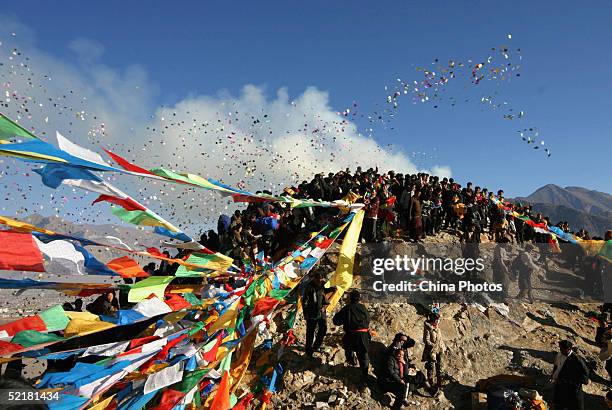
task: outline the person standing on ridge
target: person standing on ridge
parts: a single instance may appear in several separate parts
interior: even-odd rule
[[[335,291],[335,288],[324,288],[326,280],[321,274],[317,272],[313,276],[311,280],[306,287],[302,299],[302,305],[304,317],[306,321],[306,333],[305,352],[308,357],[312,357],[313,353],[320,348],[327,332],[326,308],[329,303],[326,299],[326,294]]]
[[[563,340],[559,342],[560,353],[556,356],[552,376],[552,381],[554,385],[554,392],[553,401],[555,410],[584,410],[584,395],[582,385],[589,383],[589,370],[584,361],[574,350],[573,344],[567,340]]]
[[[343,345],[347,362],[351,365],[355,365],[355,355],[356,355],[363,377],[366,381],[369,369],[369,359],[368,354],[371,337],[369,331],[369,315],[367,309],[360,301],[361,297],[359,291],[353,290],[350,294],[350,302],[334,315],[333,320],[334,325],[343,327],[345,333],[343,337]]]
[[[427,372],[427,386],[437,393],[442,386],[442,377],[441,373],[442,361],[442,353],[445,347],[439,327],[440,314],[435,312],[431,312],[424,324],[424,330],[423,337],[424,349],[422,359],[425,363],[425,367]],[[434,383],[434,374],[436,379],[435,386]]]

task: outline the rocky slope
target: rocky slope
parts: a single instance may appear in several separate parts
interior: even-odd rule
[[[593,370],[590,384],[586,386],[586,409],[605,409],[603,397],[608,389],[607,374],[597,356],[599,350],[594,343],[595,325],[585,314],[597,308],[595,304],[530,304],[517,301],[507,306],[507,316],[495,309],[462,304],[449,304],[442,307],[441,329],[447,349],[444,355],[444,372],[447,376],[445,385],[439,397],[431,397],[426,393],[410,396],[410,409],[470,409],[470,393],[479,379],[501,374],[514,374],[534,377],[535,387],[547,400],[551,399],[552,391],[548,382],[558,341],[564,339],[572,339]],[[305,336],[305,324],[299,314],[295,330],[298,343],[286,351],[281,360],[286,371],[278,392],[272,398],[273,408],[286,409],[323,408],[354,409],[381,409],[390,406],[392,395],[383,392],[376,379],[382,361],[384,348],[398,331],[405,333],[418,341],[412,353],[414,363],[423,371],[421,340],[426,309],[422,306],[405,303],[367,304],[372,320],[371,328],[378,334],[373,338],[371,354],[371,376],[367,386],[360,385],[358,369],[346,365],[341,345],[342,329],[329,324],[329,332],[324,344],[324,351],[310,360],[304,356],[302,347]],[[2,289],[3,303],[0,314],[6,320],[37,312],[69,298],[52,291],[27,291],[17,296],[15,291]],[[336,266],[339,248],[335,244],[318,268],[329,274]],[[44,369],[44,364],[30,359],[24,375],[34,378]],[[437,243],[454,243],[457,239],[452,235],[444,233],[426,241]],[[370,252],[370,245],[359,245],[358,258]],[[510,293],[515,296],[518,291],[515,283]],[[533,283],[537,293],[538,279]],[[361,278],[355,277],[356,285]]]
[[[598,307],[592,304],[530,304],[517,301],[505,306],[508,310],[461,304],[449,304],[442,307],[441,328],[446,346],[443,369],[447,379],[441,394],[434,398],[422,391],[410,397],[410,405],[404,408],[423,409],[471,409],[471,392],[479,379],[501,374],[532,376],[536,388],[547,400],[551,400],[552,390],[548,380],[551,375],[558,342],[563,339],[572,340],[592,370],[591,382],[585,386],[585,409],[605,409],[603,397],[608,389],[607,374],[597,356],[599,350],[594,344],[595,324],[585,315]],[[301,347],[305,338],[305,325],[299,318],[294,332],[299,342],[282,357],[285,373],[280,391],[272,398],[276,408],[291,409],[316,408],[370,409],[388,408],[393,400],[391,394],[383,392],[376,378],[383,357],[384,347],[389,345],[396,332],[406,333],[418,341],[412,353],[414,363],[424,372],[421,360],[423,325],[427,310],[422,306],[405,303],[367,305],[372,319],[371,327],[376,333],[371,348],[371,376],[367,387],[361,386],[358,368],[347,366],[341,345],[342,329],[329,323],[329,329],[322,353],[315,354],[314,359],[306,359]],[[332,252],[328,258],[327,270],[332,270],[336,256]],[[453,241],[452,237],[447,235],[432,241]],[[361,244],[359,253],[367,252],[367,246]],[[512,289],[511,294],[516,294],[517,289]]]

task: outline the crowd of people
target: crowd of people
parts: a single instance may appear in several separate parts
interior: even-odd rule
[[[487,233],[489,241],[518,243],[529,242],[548,242],[547,235],[537,232],[523,220],[512,216],[518,213],[539,224],[543,223],[552,226],[550,219],[538,212],[534,212],[530,204],[512,203],[505,198],[503,189],[494,192],[469,182],[463,187],[452,178],[441,178],[424,173],[404,174],[392,172],[381,173],[376,169],[363,170],[359,166],[353,174],[347,170],[326,175],[318,174],[309,182],[305,180],[296,186],[286,188],[283,193],[298,199],[329,201],[345,199],[365,204],[365,217],[362,235],[363,242],[378,242],[394,237],[399,237],[413,241],[420,241],[429,235],[436,235],[444,229],[459,234],[463,239],[481,242],[482,234]],[[282,202],[258,201],[249,203],[245,209],[236,211],[231,215],[220,215],[216,229],[203,233],[199,242],[211,250],[221,252],[232,257],[239,263],[246,261],[254,262],[259,251],[270,257],[281,254],[300,232],[315,230],[326,222],[328,217],[338,210],[322,207],[291,208]],[[583,239],[591,239],[589,233],[583,229],[572,232],[567,221],[560,221],[556,226]],[[257,193],[272,194],[268,190]],[[505,210],[500,207],[499,203],[504,204]]]

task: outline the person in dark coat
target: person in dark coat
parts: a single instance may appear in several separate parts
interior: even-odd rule
[[[383,389],[394,394],[395,400],[392,406],[393,409],[400,409],[405,404],[408,390],[408,384],[405,380],[404,373],[406,369],[403,362],[404,349],[390,349],[387,353],[383,377],[381,381]]]
[[[306,331],[305,352],[307,356],[312,357],[313,353],[320,348],[327,332],[326,313],[326,308],[329,303],[326,299],[326,294],[335,291],[335,288],[325,288],[324,286],[326,279],[319,273],[315,273],[311,280],[306,287],[303,295],[302,302],[303,312],[306,323]]]
[[[377,226],[378,214],[380,205],[380,201],[375,190],[371,192],[371,196],[366,199],[364,224],[363,231],[363,237],[367,243],[372,243],[377,241]]]
[[[422,235],[422,209],[420,195],[420,191],[416,190],[412,196],[410,204],[411,238],[413,241],[417,241],[421,239]]]
[[[108,293],[102,294],[86,307],[87,311],[96,315],[100,315],[111,316],[115,315],[118,308],[118,302],[113,291]]]
[[[555,360],[555,365],[553,369],[552,380],[554,384],[554,392],[553,401],[555,410],[584,410],[584,397],[582,385],[589,383],[589,370],[584,361],[574,350],[573,345],[569,340],[563,340],[559,343],[560,351]]]
[[[355,354],[356,356],[363,376],[367,379],[369,368],[369,358],[368,354],[371,337],[369,331],[369,315],[367,310],[364,305],[360,303],[360,294],[357,290],[353,290],[350,294],[350,302],[341,309],[333,318],[334,325],[343,327],[345,333],[343,337],[343,345],[347,362],[351,365],[355,365]]]

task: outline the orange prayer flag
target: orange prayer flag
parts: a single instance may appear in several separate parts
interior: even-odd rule
[[[210,407],[210,410],[229,410],[231,407],[230,403],[229,380],[229,371],[224,371],[222,378],[213,400]]]
[[[137,262],[127,256],[121,257],[110,261],[107,265],[108,268],[118,273],[121,277],[126,278],[144,277],[148,277],[150,275],[144,271]]]

